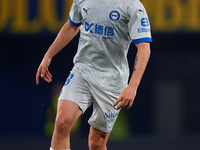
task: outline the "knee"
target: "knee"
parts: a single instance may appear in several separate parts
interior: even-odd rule
[[[89,142],[89,146],[90,150],[101,150],[102,144],[101,142],[93,139]]]
[[[103,140],[104,139],[91,139],[89,142],[89,149],[92,150],[107,150],[106,146]]]
[[[90,129],[89,139],[88,143],[89,147],[90,150],[107,150],[106,145],[110,132],[106,133],[103,132],[99,130],[92,127]]]
[[[65,118],[56,118],[55,124],[55,128],[56,132],[61,133],[65,133],[66,134],[70,133],[72,126],[72,121],[68,118],[63,119]]]

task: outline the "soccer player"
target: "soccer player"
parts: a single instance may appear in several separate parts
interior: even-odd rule
[[[52,76],[48,69],[52,59],[55,55],[69,43],[80,30],[80,38],[77,52],[74,58],[74,65],[61,91],[59,99],[54,131],[51,144],[51,150],[70,150],[70,132],[77,119],[93,104],[93,112],[88,122],[91,125],[89,133],[88,144],[90,150],[107,150],[106,145],[110,133],[121,109],[125,108],[130,109],[131,108],[140,82],[150,56],[150,42],[152,41],[149,21],[146,11],[144,7],[139,0],[74,0],[70,11],[69,18],[58,34],[55,40],[49,48],[44,57],[38,69],[36,76],[36,84],[39,85],[39,77],[43,78],[46,82],[52,82]],[[128,85],[129,69],[127,58],[127,53],[131,42],[135,44],[137,48],[137,53],[135,59],[134,69],[129,83]]]

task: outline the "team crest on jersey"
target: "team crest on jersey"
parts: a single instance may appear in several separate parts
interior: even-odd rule
[[[114,10],[110,12],[109,16],[111,20],[115,21],[119,20],[120,16],[120,13],[118,11]]]

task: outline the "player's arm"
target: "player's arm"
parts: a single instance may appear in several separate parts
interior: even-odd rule
[[[139,85],[144,72],[148,62],[150,55],[150,44],[148,43],[138,43],[140,44],[136,44],[137,50],[138,50],[136,55],[135,62],[133,70],[132,76],[128,85],[122,92],[120,95],[120,96],[113,106],[114,108],[120,101],[120,103],[117,108],[118,109],[123,109],[127,107],[129,109],[131,108],[136,95],[137,89]]]
[[[61,29],[56,38],[52,44],[49,48],[44,57],[37,71],[36,78],[36,83],[38,86],[39,82],[39,78],[40,76],[46,81],[49,83],[52,81],[52,76],[48,70],[48,68],[50,64],[53,57],[69,43],[75,36],[79,31],[80,27],[76,27],[71,24],[70,21],[67,21]]]

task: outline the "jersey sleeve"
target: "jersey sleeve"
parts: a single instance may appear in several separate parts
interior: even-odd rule
[[[81,12],[78,5],[76,0],[74,0],[72,5],[71,8],[68,19],[69,19],[70,23],[76,27],[80,26],[82,24],[81,20],[82,20]]]
[[[149,21],[148,16],[144,7],[140,1],[138,1],[134,6],[130,6],[129,9],[128,14],[130,17],[128,25],[130,37],[131,38],[133,43],[135,44],[145,42],[152,42],[151,33],[151,29]]]

